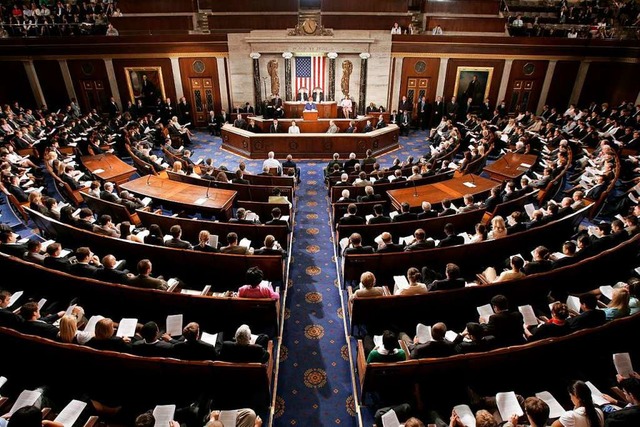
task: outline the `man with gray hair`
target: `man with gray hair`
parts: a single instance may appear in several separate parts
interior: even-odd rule
[[[263,162],[263,169],[266,168],[273,169],[273,168],[277,169],[277,175],[281,175],[282,173],[282,167],[281,162],[274,158],[275,157],[275,153],[271,150],[268,154],[268,158]]]
[[[237,329],[234,337],[234,341],[224,341],[222,346],[221,355],[221,360],[229,362],[240,363],[266,363],[269,359],[270,355],[266,349],[269,340],[267,335],[263,334],[253,336],[248,325],[244,324]]]

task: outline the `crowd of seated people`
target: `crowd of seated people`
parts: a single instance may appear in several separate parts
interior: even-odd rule
[[[637,26],[640,21],[640,10],[636,2],[632,1],[574,2],[558,1],[553,5],[548,5],[530,12],[524,12],[516,6],[509,12],[508,25],[510,36],[546,36],[576,38],[597,38],[602,39],[626,37],[634,37],[638,34],[623,34],[619,32],[620,28]]]
[[[56,3],[43,1],[19,2],[14,2],[12,6],[0,4],[0,17],[3,33],[8,37],[63,36],[90,35],[105,35],[108,28],[108,18],[112,16],[122,16],[117,6],[117,2],[102,0],[76,2],[71,0],[64,2],[60,1]]]

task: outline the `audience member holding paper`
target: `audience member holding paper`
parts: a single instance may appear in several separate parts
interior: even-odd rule
[[[604,410],[611,409],[606,415],[604,427],[619,427],[636,426],[640,425],[640,379],[634,371],[631,377],[621,378],[618,383],[619,387],[622,391],[624,395],[624,401],[619,401],[603,393],[603,397],[612,404],[604,406]]]
[[[528,341],[533,341],[551,337],[557,337],[565,335],[570,332],[567,322],[567,318],[569,317],[569,311],[566,304],[559,302],[552,303],[551,312],[552,317],[542,324],[536,325],[527,325],[525,322],[524,333]]]
[[[8,291],[4,290],[0,290],[0,326],[4,326],[12,328],[18,328],[24,321],[20,316],[16,314],[9,308],[12,304],[12,293]]]
[[[184,327],[182,331],[182,336],[184,337],[184,341],[177,343],[173,346],[174,356],[184,360],[217,360],[219,357],[219,348],[215,347],[221,347],[221,333],[213,334],[215,344],[205,341],[201,335],[199,323],[191,322]]]
[[[369,335],[365,336],[364,344],[365,352],[368,350],[367,363],[386,363],[406,360],[407,356],[403,349],[400,350],[397,336],[391,330],[385,330],[381,336],[374,336],[372,343]],[[375,345],[371,350],[371,344]]]
[[[430,249],[435,248],[435,240],[427,240],[425,231],[421,228],[419,228],[414,231],[413,238],[412,242],[407,242],[407,246],[405,246],[404,251],[412,251],[417,250]]]
[[[30,427],[36,427],[40,426],[45,427],[66,427],[63,423],[57,421],[45,420],[42,419],[42,413],[40,409],[32,404],[25,406],[23,406],[14,412],[3,415],[0,419],[0,427],[8,426],[9,427],[17,426]]]
[[[406,333],[400,333],[399,338],[405,342],[410,352],[411,359],[415,359],[435,357],[446,357],[456,354],[454,343],[446,339],[447,327],[443,322],[438,322],[431,327],[420,324],[417,325],[415,338],[411,339]]]
[[[168,333],[161,334],[158,326],[156,322],[150,321],[143,325],[140,331],[140,335],[144,339],[133,342],[132,349],[135,354],[148,357],[170,357],[172,354],[174,345],[179,342],[171,337]]]
[[[518,311],[510,311],[507,298],[503,295],[496,295],[491,300],[490,306],[494,313],[489,315],[485,314],[480,316],[479,323],[483,325],[486,335],[494,335],[497,345],[502,346],[521,344],[525,342],[523,334],[523,315]]]
[[[553,422],[552,427],[604,427],[604,416],[602,410],[594,405],[592,396],[592,392],[586,383],[582,381],[573,381],[568,388],[569,395],[574,408],[562,414],[557,420]]]
[[[587,328],[591,328],[603,325],[606,321],[606,316],[603,310],[596,309],[598,301],[596,295],[590,292],[579,295],[580,313],[575,316],[570,318],[567,322],[568,326],[571,331],[575,331]]]
[[[241,408],[243,409],[220,411],[212,411],[209,420],[204,427],[262,427],[263,423],[262,419],[250,408]]]
[[[495,282],[499,282],[511,280],[516,280],[525,277],[525,275],[522,271],[524,265],[524,261],[521,257],[516,255],[510,258],[510,263],[511,269],[503,272],[498,276],[494,267],[488,267],[483,273],[487,281],[491,283]]]
[[[143,288],[163,290],[169,289],[169,284],[164,280],[162,276],[155,278],[151,276],[152,268],[152,262],[148,259],[143,259],[138,262],[137,267],[138,275],[129,280],[128,284]]]
[[[202,252],[217,253],[221,251],[217,248],[218,243],[218,236],[216,235],[212,236],[209,231],[205,230],[201,230],[199,233],[199,240],[197,244],[193,246],[193,250]]]
[[[221,356],[221,360],[238,363],[250,363],[254,362],[261,363],[266,363],[269,359],[270,355],[266,349],[269,341],[267,335],[261,334],[256,336],[252,335],[249,326],[245,324],[240,326],[237,330],[234,337],[234,341],[224,341],[222,345]]]
[[[58,327],[54,326],[52,323],[62,317],[66,313],[63,311],[53,313],[45,317],[41,317],[39,307],[37,302],[30,301],[24,304],[20,307],[20,315],[25,321],[21,323],[20,328],[23,333],[39,336],[51,339],[56,339],[59,331]]]
[[[127,336],[122,337],[115,335],[115,328],[113,320],[109,318],[103,318],[96,323],[95,326],[94,337],[89,340],[86,345],[89,347],[99,350],[104,350],[121,352],[126,353],[131,353],[131,337]]]
[[[396,282],[396,288],[394,291],[394,295],[417,295],[426,294],[428,291],[427,286],[421,282],[422,277],[420,272],[416,267],[412,267],[407,270],[406,278],[408,279],[406,284],[404,283],[401,284]]]
[[[629,305],[630,296],[628,288],[614,288],[612,298],[610,302],[604,310],[606,316],[606,320],[612,320],[628,316],[630,312]]]
[[[268,298],[278,300],[279,298],[279,294],[273,290],[270,283],[266,284],[262,284],[264,276],[263,272],[257,267],[251,267],[246,271],[245,278],[245,285],[239,288],[238,292],[238,296],[244,298]]]
[[[231,232],[227,234],[227,246],[220,248],[220,252],[225,253],[237,254],[244,255],[249,255],[253,254],[253,248],[245,246],[238,244],[238,236],[235,232]]]

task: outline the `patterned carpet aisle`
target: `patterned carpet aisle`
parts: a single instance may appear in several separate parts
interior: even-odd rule
[[[274,426],[356,426],[356,421],[349,362],[342,317],[342,313],[329,224],[329,207],[323,182],[323,162],[300,163],[302,170],[302,182],[298,192],[295,237],[290,275],[290,287],[287,294],[284,329],[281,351],[274,421]]]

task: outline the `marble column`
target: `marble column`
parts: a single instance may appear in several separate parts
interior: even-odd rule
[[[541,112],[543,107],[546,103],[550,87],[553,77],[557,63],[557,60],[550,60],[547,69],[544,81],[542,86],[540,98],[537,108],[536,113]]]
[[[496,102],[496,105],[500,104],[500,102],[504,99],[508,88],[509,79],[513,61],[512,59],[506,59],[505,62],[502,77]],[[506,105],[509,105],[508,101]]]
[[[438,77],[435,95],[435,97],[439,96],[443,96],[444,100],[444,89],[449,58],[441,58],[440,60]]]
[[[282,55],[285,61],[285,101],[292,101],[292,72],[291,59],[294,55],[290,52],[284,52]]]
[[[586,60],[581,62],[572,91],[570,99],[568,104],[576,104],[579,100],[580,96],[590,65],[590,61]]]
[[[58,60],[60,67],[63,79],[65,86],[69,99],[77,98],[68,66],[67,61],[63,59]]]
[[[331,52],[327,54],[329,59],[328,80],[328,88],[327,92],[326,101],[335,101],[335,61],[338,56],[337,52]]]
[[[175,103],[177,104],[180,99],[184,96],[182,84],[180,66],[179,62],[179,58],[175,57],[170,58],[176,93],[176,98]]]
[[[24,68],[32,90],[37,105],[42,105],[46,104],[46,103],[40,83],[32,60],[23,61]]]
[[[218,81],[220,90],[221,100],[221,108],[227,110],[225,111],[230,111],[228,96],[224,96],[229,92],[227,81],[227,71],[225,59],[224,57],[217,57],[216,60],[217,64],[218,76]]]
[[[254,104],[256,107],[256,114],[262,114],[262,96],[261,83],[259,63],[260,53],[254,52],[249,55],[253,61],[253,72],[254,94]]]
[[[121,112],[126,105],[126,102],[123,104],[118,88],[117,81],[115,75],[115,71],[112,60],[111,58],[106,58],[104,59],[110,90],[112,95],[117,104],[121,105]],[[130,101],[135,102],[135,99]]]
[[[371,56],[368,52],[364,52],[359,55],[361,59],[360,80],[360,87],[359,96],[358,109],[357,113],[360,115],[364,115],[365,109],[366,100],[367,78],[367,70],[368,60]]]

